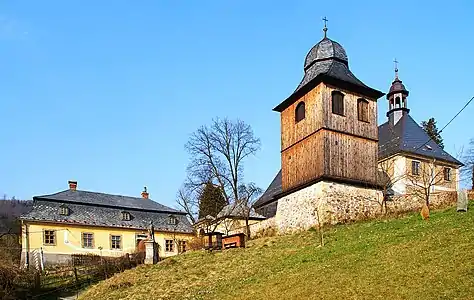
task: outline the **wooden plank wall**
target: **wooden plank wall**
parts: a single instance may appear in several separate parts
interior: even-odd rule
[[[377,140],[378,138],[377,111],[377,102],[355,93],[333,87],[325,84],[320,93],[323,95],[324,111],[324,118],[323,125],[330,129],[346,132],[355,135]],[[336,90],[344,93],[344,109],[345,115],[343,116],[332,113],[332,100],[331,102],[332,92]],[[369,101],[369,112],[368,110],[369,123],[358,120],[357,105],[357,101],[360,97]]]
[[[332,176],[341,177],[375,184],[377,180],[376,177],[378,168],[377,163],[378,143],[375,141],[368,140],[339,133],[324,130],[325,147],[324,150],[325,157],[324,162],[325,167],[324,174]]]
[[[282,187],[284,191],[312,180],[323,175],[324,167],[324,135],[322,131],[320,131],[313,135],[283,152],[281,156],[282,160]]]
[[[376,183],[377,167],[378,139],[377,116],[377,103],[358,94],[343,90],[321,83],[281,113],[282,185],[284,191],[315,179],[323,175],[333,176],[372,183]],[[337,90],[344,94],[344,116],[337,115],[332,113],[331,92]],[[369,100],[369,122],[358,121],[357,101],[360,97]],[[305,119],[295,124],[295,108],[301,101],[305,101]],[[348,134],[325,130],[325,128],[337,131],[347,132]]]
[[[281,150],[285,149],[306,137],[321,127],[322,125],[323,114],[321,98],[321,91],[324,85],[320,84],[281,113]],[[295,111],[296,107],[301,101],[305,101],[305,117],[306,118],[295,124]]]

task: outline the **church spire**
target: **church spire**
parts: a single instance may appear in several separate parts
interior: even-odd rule
[[[402,82],[399,78],[398,71],[398,61],[394,58],[395,70],[395,78],[393,82],[387,95],[387,99],[389,102],[389,111],[387,112],[387,116],[391,124],[395,125],[404,115],[410,113],[407,104],[407,98],[409,93],[406,89]]]

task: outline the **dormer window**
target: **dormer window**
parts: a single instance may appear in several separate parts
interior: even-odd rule
[[[63,205],[61,205],[59,209],[59,214],[64,216],[68,216],[69,214],[69,208],[67,206]]]
[[[168,224],[171,225],[177,225],[178,223],[178,221],[176,217],[172,215],[170,215],[168,220]]]
[[[343,116],[344,116],[344,96],[341,92],[337,91],[333,91],[332,94],[332,112],[333,114],[337,114]]]
[[[131,216],[129,212],[123,211],[122,214],[122,220],[125,221],[129,221],[131,220]]]
[[[296,107],[295,112],[295,123],[297,123],[305,118],[305,104],[304,102],[300,102]]]

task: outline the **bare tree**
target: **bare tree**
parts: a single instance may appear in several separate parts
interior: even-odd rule
[[[240,205],[242,205],[243,209],[242,215],[245,221],[246,233],[246,238],[250,240],[251,234],[250,228],[249,221],[253,207],[254,202],[256,201],[263,191],[253,183],[245,184],[240,185],[239,190],[240,200]]]
[[[213,119],[211,126],[203,126],[193,133],[185,146],[191,157],[191,161],[187,169],[188,176],[182,188],[178,193],[178,203],[188,214],[192,221],[196,222],[197,211],[199,204],[199,194],[206,183],[211,182],[218,186],[222,193],[228,205],[239,201],[242,197],[247,198],[250,190],[240,188],[243,186],[250,186],[244,183],[244,165],[245,159],[254,154],[260,149],[260,139],[254,136],[251,126],[240,120],[218,119]],[[256,193],[252,192],[252,196]]]
[[[414,170],[409,170],[412,172],[407,172],[407,178],[411,185],[410,187],[411,193],[421,200],[423,200],[427,207],[430,208],[430,197],[436,185],[439,185],[444,182],[444,168],[436,163],[436,159],[426,160],[421,160],[418,167]]]
[[[198,214],[199,202],[199,196],[197,191],[197,187],[185,183],[178,191],[177,200],[178,205],[186,212],[192,223],[192,224],[196,223]]]
[[[465,165],[462,169],[461,171],[463,176],[469,180],[469,186],[470,184],[472,190],[474,190],[474,138],[470,140],[469,145],[468,151],[463,155],[463,161]]]
[[[316,201],[316,205],[314,207],[314,212],[313,212],[317,222],[317,225],[316,225],[319,237],[319,243],[322,248],[324,245],[324,229],[326,225],[331,223],[331,220],[333,213],[323,197],[319,197]]]

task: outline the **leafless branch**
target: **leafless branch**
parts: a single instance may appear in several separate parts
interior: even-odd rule
[[[178,193],[178,204],[190,215],[195,216],[199,203],[199,195],[196,191],[202,188],[206,183],[211,182],[217,185],[221,191],[228,205],[250,196],[244,192],[249,192],[250,190],[242,190],[244,175],[244,162],[247,157],[256,153],[260,148],[260,140],[254,136],[251,126],[240,120],[233,121],[228,119],[217,119],[213,119],[211,126],[202,126],[190,136],[190,138],[185,147],[191,157],[191,161],[187,169],[188,176],[183,188]],[[192,220],[197,221],[193,216]]]

